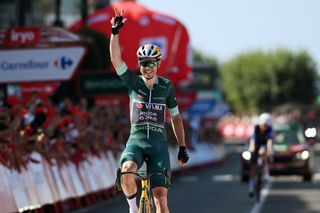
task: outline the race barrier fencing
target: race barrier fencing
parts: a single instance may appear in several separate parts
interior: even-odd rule
[[[34,209],[40,209],[45,205],[50,204],[54,204],[76,198],[84,197],[93,193],[114,188],[117,168],[119,167],[119,156],[115,156],[110,150],[97,156],[91,155],[87,157],[87,160],[81,161],[78,165],[69,162],[59,166],[56,162],[49,164],[38,152],[32,152],[31,157],[37,162],[30,162],[26,168],[19,172],[15,170],[11,170],[0,164],[0,213],[17,212],[21,212]],[[185,168],[189,168],[200,165],[221,160],[225,155],[223,146],[209,143],[198,143],[193,149],[189,151],[190,156],[190,160]],[[169,146],[169,151],[172,169],[173,172],[180,170],[177,159],[178,147],[173,147]],[[54,212],[61,212],[57,208]]]

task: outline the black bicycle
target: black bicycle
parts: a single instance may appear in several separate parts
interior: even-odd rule
[[[257,167],[257,176],[255,181],[255,185],[254,190],[255,188],[255,193],[256,201],[259,202],[261,197],[261,190],[263,186],[263,179],[264,167],[264,163],[262,158],[259,154],[258,158]]]

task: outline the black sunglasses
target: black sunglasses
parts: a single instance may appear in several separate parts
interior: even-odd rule
[[[155,61],[142,61],[144,62],[140,62],[140,66],[145,67],[153,67],[157,66],[158,63]]]

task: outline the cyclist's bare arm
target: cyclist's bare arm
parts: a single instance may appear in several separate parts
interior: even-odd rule
[[[249,146],[249,150],[250,152],[254,152],[255,148],[255,140],[254,139],[250,139]]]
[[[121,56],[119,40],[119,35],[111,35],[110,42],[110,53],[111,61],[113,65],[116,69],[120,67],[123,62]]]
[[[273,142],[272,139],[268,139],[267,142],[267,155],[270,156],[271,156],[273,151],[272,146]]]
[[[111,34],[109,50],[110,50],[110,54],[111,60],[112,63],[115,68],[119,68],[122,64],[123,63],[121,55],[121,50],[119,40],[119,34],[114,35],[112,34]],[[115,7],[115,16],[122,16],[123,14],[123,9],[120,13]],[[114,25],[115,18],[114,16],[111,20],[111,25]],[[127,20],[125,19],[122,21],[124,22]]]
[[[186,146],[185,141],[185,135],[183,123],[182,119],[180,114],[177,114],[171,118],[172,127],[176,138],[179,145],[180,146]]]

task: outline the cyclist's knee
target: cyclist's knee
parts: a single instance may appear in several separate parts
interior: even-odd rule
[[[153,194],[156,202],[159,202],[160,205],[167,205],[167,190],[162,187],[157,188],[157,187],[153,189]]]
[[[258,152],[259,155],[261,156],[265,156],[266,154],[266,149],[263,147],[261,147]]]
[[[128,174],[126,175],[122,175],[121,179],[121,183],[122,187],[127,188],[133,185],[135,185],[135,181],[134,176],[133,174]],[[137,164],[135,162],[131,161],[126,161],[128,162],[124,162],[122,165],[121,171],[124,172],[132,172],[137,171]]]
[[[167,196],[165,194],[159,193],[155,193],[157,194],[154,194],[155,199],[159,201],[161,203],[166,203],[167,201]]]

